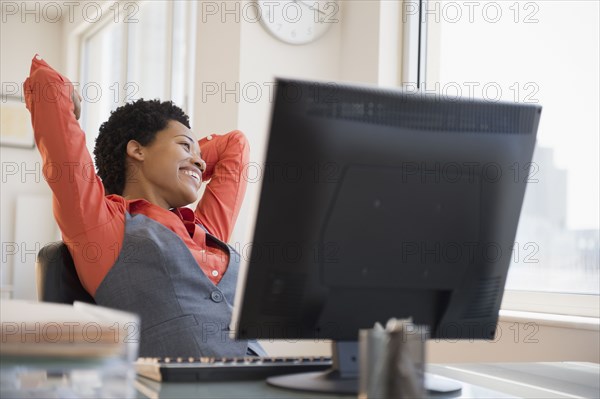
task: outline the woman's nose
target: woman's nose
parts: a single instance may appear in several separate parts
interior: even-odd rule
[[[202,173],[204,173],[206,169],[206,165],[205,161],[201,158],[199,157],[195,157],[194,162],[195,165],[200,169]]]

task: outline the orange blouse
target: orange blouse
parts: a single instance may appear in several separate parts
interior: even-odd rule
[[[218,247],[207,245],[205,231],[196,224],[201,223],[212,235],[225,242],[229,240],[242,203],[246,188],[243,170],[249,159],[249,145],[242,131],[233,131],[224,135],[210,135],[199,141],[202,156],[208,166],[203,175],[203,181],[210,180],[194,212],[191,208],[164,209],[143,199],[128,200],[118,195],[106,195],[100,177],[96,175],[91,157],[86,147],[85,135],[74,116],[74,105],[71,99],[72,83],[36,56],[32,61],[30,73],[24,84],[26,105],[30,112],[37,146],[42,156],[44,176],[53,193],[53,211],[64,241],[72,256],[80,279],[83,285],[92,296],[119,256],[125,229],[125,212],[132,214],[142,214],[164,225],[182,239],[202,270],[213,283],[218,283],[226,270],[229,260],[228,254]]]

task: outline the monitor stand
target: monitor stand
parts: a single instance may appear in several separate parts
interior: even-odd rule
[[[358,341],[344,341],[340,342],[332,341],[332,359],[333,363],[331,368],[322,372],[310,372],[270,377],[266,380],[269,385],[288,389],[321,393],[358,394],[359,365],[358,356]],[[425,386],[428,391],[434,393],[447,393],[460,391],[462,386],[458,381],[426,373],[425,378]]]

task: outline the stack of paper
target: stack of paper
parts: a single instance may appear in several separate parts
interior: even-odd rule
[[[139,318],[135,315],[84,303],[70,305],[13,300],[2,300],[0,304],[0,359],[0,397],[23,399],[28,398],[125,398],[135,398],[133,361],[137,358],[139,342]]]
[[[0,354],[12,356],[44,356],[75,357],[108,357],[125,354],[130,358],[135,358],[139,341],[139,320],[136,315],[79,302],[71,305],[15,300],[3,300],[0,305],[1,339]]]

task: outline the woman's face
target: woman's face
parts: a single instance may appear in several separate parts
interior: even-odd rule
[[[137,146],[129,166],[134,166],[128,173],[128,183],[132,182],[139,184],[145,199],[162,207],[169,208],[185,206],[196,201],[202,181],[202,174],[206,166],[202,159],[196,137],[189,129],[179,122],[175,121],[170,121],[165,129],[157,132],[154,140],[148,146]],[[130,150],[128,146],[128,154]]]

